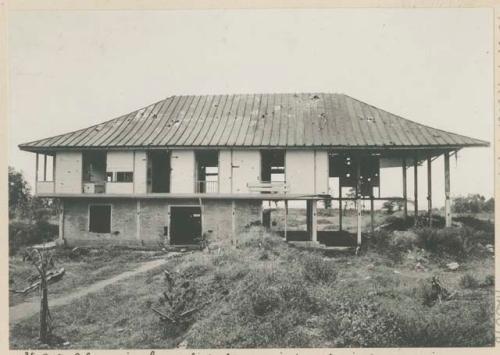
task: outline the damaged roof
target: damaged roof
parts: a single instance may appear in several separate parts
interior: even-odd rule
[[[37,152],[56,149],[134,148],[177,147],[298,147],[361,148],[458,148],[476,146],[489,146],[488,142],[429,127],[403,118],[343,94],[317,93],[296,94],[261,94],[225,95],[174,96],[120,117],[80,130],[19,145],[22,150]]]

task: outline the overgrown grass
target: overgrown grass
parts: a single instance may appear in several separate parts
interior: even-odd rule
[[[492,346],[494,342],[493,254],[473,248],[469,252],[466,246],[493,240],[486,230],[467,230],[466,226],[452,229],[433,230],[421,229],[397,233],[382,230],[370,239],[360,256],[338,255],[330,257],[321,252],[291,247],[279,237],[255,226],[239,237],[237,246],[221,243],[220,248],[188,253],[169,261],[166,267],[119,283],[99,293],[51,311],[57,326],[56,333],[76,348],[150,348],[175,347],[181,342],[191,348],[300,347],[410,347],[433,346]],[[170,315],[173,311],[161,294],[168,289],[163,270],[168,270],[180,291],[174,303],[180,312],[195,309],[193,313],[176,324],[162,321],[150,310],[156,308]],[[33,347],[38,317],[33,317],[11,328],[11,347],[20,348]],[[437,276],[451,297],[438,299],[432,295],[431,278]],[[456,271],[449,271],[445,263],[460,257],[460,268]],[[427,296],[433,302],[424,302]],[[423,268],[415,267],[418,262]],[[187,292],[189,297],[181,297]]]

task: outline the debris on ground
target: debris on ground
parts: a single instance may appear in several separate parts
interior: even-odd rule
[[[494,253],[494,246],[492,244],[488,244],[486,245],[485,246],[486,250],[489,252]]]
[[[436,302],[440,302],[450,300],[454,295],[456,293],[451,293],[444,287],[440,281],[437,276],[433,276],[431,280],[431,288],[429,293],[426,297],[424,301],[424,305],[432,306]]]
[[[419,262],[415,265],[415,270],[418,271],[420,271],[425,272],[426,270],[424,266]]]
[[[454,271],[458,269],[459,268],[459,264],[456,262],[452,262],[447,264],[446,263],[447,268],[452,271]]]
[[[33,275],[28,278],[33,283],[25,288],[21,290],[10,290],[11,292],[21,294],[26,294],[36,289],[38,289],[41,283],[41,280],[39,275]],[[51,270],[47,272],[47,277],[46,275],[47,283],[53,283],[59,281],[63,276],[65,272],[65,268],[61,268],[57,270]]]

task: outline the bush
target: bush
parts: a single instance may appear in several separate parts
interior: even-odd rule
[[[470,289],[474,289],[479,287],[479,282],[472,274],[468,273],[467,273],[460,278],[459,283],[462,288]]]
[[[11,255],[15,254],[20,248],[27,246],[46,242],[55,239],[58,234],[58,226],[50,224],[46,221],[39,221],[35,223],[29,223],[17,221],[11,221],[9,224],[9,251]]]
[[[341,347],[345,346],[354,347],[389,347],[398,344],[398,329],[395,323],[395,317],[392,313],[382,310],[378,302],[363,297],[359,299],[341,298],[329,313],[331,317],[327,323],[327,332],[334,342],[336,346]]]
[[[310,255],[305,257],[302,263],[303,265],[303,275],[305,279],[311,282],[333,283],[336,280],[338,272],[335,267],[334,261],[328,260],[324,260],[319,256],[314,256]]]

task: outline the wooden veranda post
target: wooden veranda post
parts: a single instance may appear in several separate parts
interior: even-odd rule
[[[312,200],[311,203],[311,238],[313,242],[317,242],[317,200]]]
[[[285,211],[284,226],[284,233],[285,241],[288,241],[287,234],[287,229],[288,211],[288,200],[284,200]]]
[[[452,221],[451,211],[450,190],[450,175],[449,156],[449,152],[444,153],[444,158],[445,180],[445,226],[447,227],[451,227]]]
[[[429,227],[432,227],[432,169],[431,165],[432,161],[430,155],[427,159],[427,191],[428,209]]]
[[[48,155],[44,154],[44,162],[43,177],[43,181],[47,181],[47,156]]]
[[[371,226],[371,233],[373,236],[374,232],[374,200],[373,191],[372,191],[370,199],[370,208]]]
[[[340,182],[340,176],[339,179],[339,215],[339,231],[342,231],[342,186]]]
[[[361,190],[360,169],[360,162],[361,164],[360,158],[356,159],[356,195],[357,217],[357,245],[360,246],[361,244],[362,239],[361,232],[362,215],[361,196]]]
[[[418,213],[418,160],[415,156],[414,161],[414,224],[417,225]]]
[[[406,220],[408,216],[408,212],[407,193],[407,169],[406,158],[403,158],[402,166],[403,180],[403,196],[404,200],[403,202],[404,216]]]
[[[39,179],[38,173],[39,169],[39,155],[40,154],[36,153],[36,160],[35,177],[35,195],[37,192],[37,187]]]

